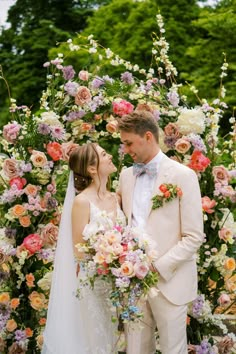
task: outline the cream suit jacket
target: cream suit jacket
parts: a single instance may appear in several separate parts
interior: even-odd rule
[[[152,210],[152,202],[150,199],[149,214],[146,226],[146,232],[156,241],[158,254],[158,258],[154,263],[160,275],[157,287],[170,302],[177,305],[181,305],[189,302],[195,299],[197,295],[197,281],[196,253],[203,240],[203,219],[200,189],[196,173],[189,168],[171,159],[164,155],[162,160],[158,169],[158,175],[153,192],[153,196],[157,194],[159,187],[162,183],[170,183],[176,185],[182,189],[183,195],[180,199],[178,198],[174,199],[158,209]],[[120,194],[122,199],[122,208],[127,218],[129,224],[131,223],[133,196],[134,187],[136,178],[133,174],[133,167],[129,167],[121,172],[118,194]]]

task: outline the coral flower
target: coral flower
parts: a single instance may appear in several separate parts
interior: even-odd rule
[[[192,155],[190,159],[190,163],[188,165],[190,168],[197,172],[204,172],[205,170],[211,162],[209,158],[208,158],[200,152],[202,151],[195,150]]]
[[[208,196],[204,196],[202,199],[202,207],[203,211],[209,214],[213,213],[215,210],[213,209],[216,205],[217,204],[215,200],[213,199],[212,201]]]

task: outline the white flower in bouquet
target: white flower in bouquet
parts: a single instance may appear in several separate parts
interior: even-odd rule
[[[179,128],[180,133],[187,135],[188,134],[193,133],[197,134],[201,134],[204,132],[206,123],[205,120],[205,116],[201,109],[200,108],[196,108],[192,109],[183,108],[180,112],[178,119],[176,123]]]

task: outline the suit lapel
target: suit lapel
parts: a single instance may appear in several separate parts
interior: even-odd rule
[[[133,174],[133,168],[131,168],[129,174],[130,172],[130,177],[123,183],[127,183],[127,195],[124,197],[126,198],[127,212],[128,223],[130,226],[131,222],[132,213],[133,199],[134,189],[136,178]]]

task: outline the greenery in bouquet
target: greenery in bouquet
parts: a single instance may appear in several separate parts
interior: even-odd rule
[[[225,112],[229,110],[224,101],[226,90],[222,82],[227,73],[228,64],[224,55],[219,80],[219,96],[210,103],[206,98],[200,99],[196,87],[177,82],[177,71],[168,57],[169,46],[165,39],[162,17],[157,15],[159,35],[153,34],[152,64],[149,71],[124,60],[107,48],[101,47],[93,37],[70,39],[62,45],[66,48],[67,57],[59,52],[56,58],[44,64],[47,71],[47,88],[40,99],[41,109],[34,113],[26,106],[19,106],[11,99],[9,123],[4,126],[0,139],[1,154],[0,159],[0,214],[1,218],[0,247],[0,352],[39,352],[42,345],[53,261],[61,209],[67,178],[67,161],[70,153],[76,146],[88,140],[97,141],[111,152],[119,169],[131,163],[124,156],[117,129],[117,121],[121,115],[140,109],[152,112],[160,129],[160,147],[168,156],[193,169],[198,176],[201,190],[204,221],[205,241],[199,252],[198,259],[199,281],[199,298],[208,304],[209,315],[203,320],[189,309],[188,328],[189,341],[196,353],[200,345],[221,348],[230,346],[229,341],[236,341],[234,336],[229,337],[223,324],[225,312],[229,311],[235,301],[236,284],[235,259],[236,212],[235,208],[236,194],[235,190],[236,176],[236,127],[234,113],[228,118]],[[89,55],[89,66],[76,69],[70,63],[74,55]],[[221,136],[220,123],[227,118],[232,129],[225,136]],[[196,105],[191,107],[186,96],[188,92],[196,97]],[[109,76],[109,65],[116,68],[119,75],[113,78]],[[214,342],[213,334],[224,336],[219,344]],[[118,174],[114,179],[113,188],[117,183]],[[113,281],[116,275],[110,272]]]
[[[82,257],[80,264],[84,271],[84,275],[80,279],[80,286],[78,290],[78,297],[81,292],[81,287],[86,286],[93,288],[95,281],[103,280],[108,283],[110,305],[115,309],[116,316],[111,317],[113,321],[118,321],[119,325],[129,322],[136,322],[142,318],[141,300],[146,298],[149,293],[151,297],[158,294],[156,287],[158,279],[157,273],[149,269],[157,256],[157,247],[153,241],[141,230],[127,226],[123,226],[118,223],[113,226],[106,220],[107,216],[105,212],[99,212],[98,219],[103,221],[100,223],[96,222],[95,228],[93,223],[87,225],[83,233],[84,243],[80,243],[76,245],[77,248]]]

